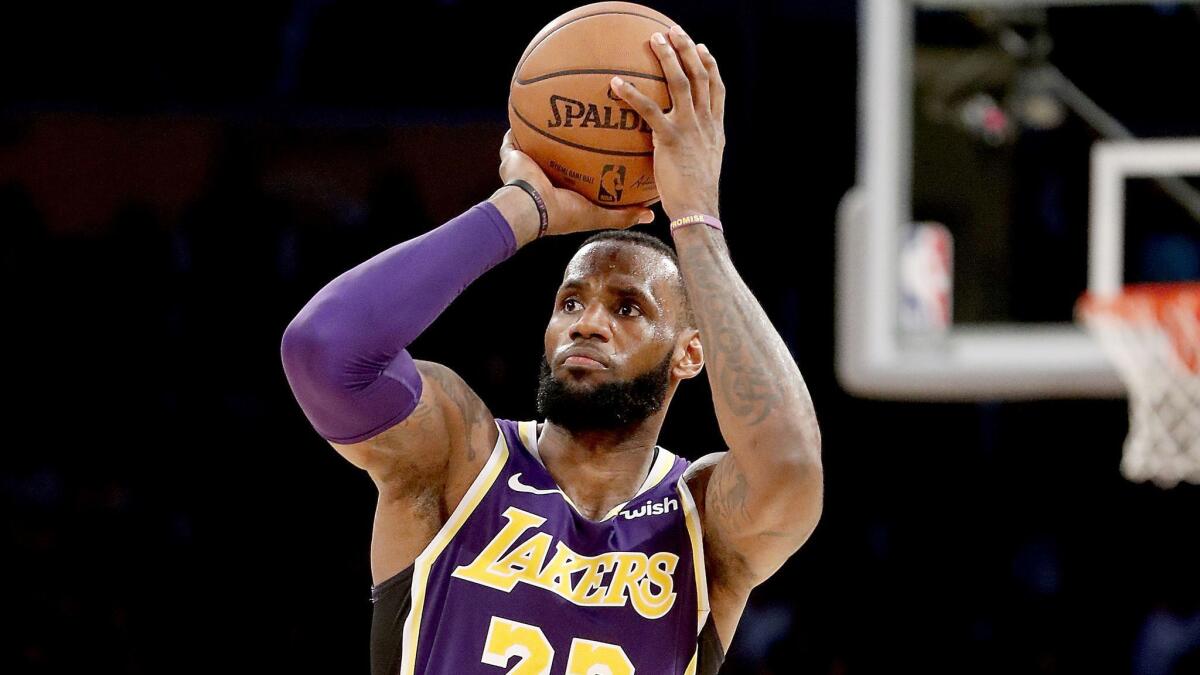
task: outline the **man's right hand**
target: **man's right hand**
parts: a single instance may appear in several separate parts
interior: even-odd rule
[[[718,218],[718,187],[725,141],[724,125],[725,87],[715,59],[706,47],[695,44],[680,26],[674,26],[666,34],[654,32],[649,43],[660,62],[667,81],[672,103],[671,112],[663,112],[654,100],[619,77],[613,77],[611,85],[614,92],[640,114],[653,131],[654,153],[654,173],[665,213],[672,220],[700,213]]]
[[[506,183],[514,179],[522,179],[530,183],[540,194],[545,203],[549,218],[547,235],[564,234],[606,229],[625,229],[640,223],[650,223],[653,219],[653,211],[643,207],[607,208],[596,205],[572,190],[554,187],[539,166],[527,155],[516,148],[511,129],[505,135],[500,151],[500,178]],[[508,186],[500,189],[489,199],[512,226],[518,245],[523,245],[537,237],[540,224],[538,212],[531,198],[520,187]]]

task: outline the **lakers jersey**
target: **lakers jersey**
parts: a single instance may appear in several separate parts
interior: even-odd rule
[[[656,445],[650,471],[636,496],[596,521],[583,517],[542,463],[537,448],[536,421],[495,420],[500,432],[489,459],[443,527],[410,567],[373,588],[372,662],[374,675],[461,675],[465,674],[560,675],[713,675],[724,657],[709,615],[700,524],[694,502],[683,477],[689,462]]]

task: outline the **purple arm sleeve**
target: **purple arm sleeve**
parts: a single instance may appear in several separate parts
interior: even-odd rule
[[[486,200],[437,228],[388,249],[338,276],[324,287],[298,312],[283,334],[281,350],[284,371],[298,403],[317,432],[327,440],[346,444],[368,439],[403,420],[414,410],[422,392],[421,378],[406,348],[474,279],[515,253],[517,247],[512,229],[496,207]]]

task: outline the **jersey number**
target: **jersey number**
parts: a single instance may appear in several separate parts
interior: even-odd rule
[[[513,656],[520,658],[515,666],[507,671],[507,675],[549,675],[554,658],[554,649],[540,627],[492,616],[481,661],[486,664],[505,668]],[[625,653],[619,645],[574,638],[571,644],[565,675],[634,675],[635,669]]]

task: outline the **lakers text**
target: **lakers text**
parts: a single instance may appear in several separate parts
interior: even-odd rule
[[[614,551],[591,556],[577,554],[560,541],[555,543],[551,534],[539,532],[514,546],[526,531],[540,527],[547,519],[514,507],[510,507],[501,515],[508,521],[501,530],[470,564],[456,568],[452,576],[510,593],[518,583],[525,583],[551,592],[579,606],[625,606],[627,600],[642,617],[655,620],[667,614],[675,602],[673,575],[680,557],[670,552],[659,552],[649,555],[640,552]],[[612,575],[603,583],[608,572]]]

